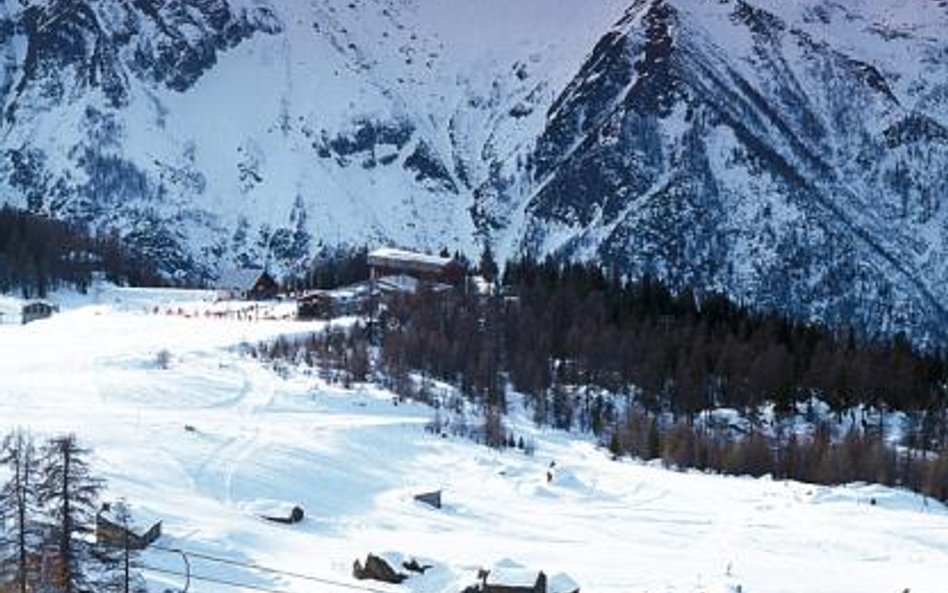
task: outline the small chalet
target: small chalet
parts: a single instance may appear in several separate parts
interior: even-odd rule
[[[366,312],[370,295],[369,285],[363,283],[333,290],[314,290],[305,292],[297,297],[297,317],[302,320],[311,319],[329,319],[340,316],[361,314]]]
[[[59,311],[59,307],[47,301],[37,300],[26,303],[22,306],[21,313],[22,324],[26,324],[38,320],[48,318]]]
[[[112,516],[112,510],[110,505],[106,503],[96,516],[96,543],[101,546],[123,548],[127,545],[130,550],[143,550],[160,537],[162,525],[161,521],[156,522],[148,529],[141,533],[136,533],[133,526],[123,525],[116,517]]]
[[[308,292],[297,297],[297,318],[301,320],[318,319],[330,319],[335,316],[335,307],[336,303],[328,291],[317,290]]]
[[[268,300],[277,297],[279,290],[279,286],[275,279],[266,270],[252,269],[233,269],[221,274],[216,286],[218,300]]]
[[[463,281],[465,274],[464,268],[456,259],[391,248],[382,248],[368,253],[368,262],[371,280],[378,280],[384,277],[399,276],[408,276],[426,282],[456,285]]]
[[[504,560],[498,563],[485,574],[482,589],[483,593],[547,593],[547,576],[541,571],[528,569],[510,560]]]

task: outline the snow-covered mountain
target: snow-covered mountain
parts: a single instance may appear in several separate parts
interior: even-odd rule
[[[638,2],[599,43],[578,74],[553,105],[545,129],[527,160],[529,168],[514,204],[525,204],[516,233],[521,245],[539,252],[557,251],[575,257],[596,257],[640,273],[653,272],[680,286],[717,287],[742,300],[840,324],[850,323],[885,332],[909,328],[919,335],[945,337],[948,237],[948,8],[946,2],[737,2]]]
[[[5,2],[0,9],[3,113],[0,174],[7,198],[42,211],[116,228],[160,252],[171,270],[242,254],[260,261],[267,243],[285,260],[305,252],[307,234],[318,242],[390,242],[421,247],[474,249],[475,226],[468,212],[474,187],[488,179],[488,167],[511,157],[520,145],[542,132],[546,108],[576,70],[600,33],[621,13],[621,3],[601,1],[590,6],[574,0],[489,1],[472,4],[463,0],[280,1],[274,0],[52,0],[48,2]]]
[[[911,331],[918,339],[944,339],[948,310],[948,215],[943,204],[948,189],[948,4],[942,1],[614,0],[169,0],[19,0],[0,4],[0,199],[119,231],[163,259],[168,271],[208,269],[272,257],[286,265],[321,243],[392,243],[430,249],[445,247],[473,252],[487,239],[503,256],[520,251],[597,259],[635,274],[653,272],[680,286],[724,290],[743,301],[878,332]]]

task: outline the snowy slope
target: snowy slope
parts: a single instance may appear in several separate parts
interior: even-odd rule
[[[514,418],[515,429],[536,441],[536,455],[493,451],[463,439],[437,437],[423,430],[433,411],[413,404],[393,405],[391,394],[366,385],[347,391],[302,374],[283,379],[237,351],[240,342],[317,329],[321,324],[208,318],[202,311],[221,310],[202,293],[102,289],[67,306],[62,315],[26,326],[0,326],[0,416],[3,430],[26,425],[39,436],[72,431],[95,450],[93,464],[109,480],[109,497],[127,496],[143,520],[164,520],[162,545],[345,583],[367,585],[349,580],[352,561],[371,552],[394,551],[438,565],[429,575],[379,590],[455,593],[474,580],[477,569],[510,558],[526,567],[570,574],[587,592],[718,592],[831,593],[842,591],[940,593],[948,579],[948,510],[904,491],[858,485],[836,488],[669,471],[632,462],[615,462],[588,442]],[[314,590],[312,581],[192,558],[193,573],[292,592]],[[306,520],[291,528],[261,521],[257,515],[283,513],[297,503],[305,509]],[[180,556],[156,550],[145,555],[148,564],[176,572],[183,568]],[[415,493],[443,487],[444,508],[438,512],[412,501]],[[148,573],[154,586],[181,588],[178,576]],[[155,354],[165,348],[172,354],[169,369],[155,368]],[[556,477],[549,485],[544,477],[551,459],[556,461]],[[208,583],[192,582],[193,591],[218,590]],[[319,590],[346,590],[321,584]]]

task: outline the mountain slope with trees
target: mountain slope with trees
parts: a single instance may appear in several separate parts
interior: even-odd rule
[[[170,281],[158,273],[158,266],[146,256],[136,252],[115,232],[99,237],[90,236],[85,226],[40,216],[5,205],[0,208],[0,293],[19,293],[25,298],[46,296],[50,291],[63,286],[85,291],[97,274],[115,283],[139,285],[160,285]]]

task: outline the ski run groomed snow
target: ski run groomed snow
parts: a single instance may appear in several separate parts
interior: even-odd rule
[[[942,593],[948,590],[948,514],[943,506],[905,491],[861,484],[830,488],[798,483],[673,471],[633,460],[614,461],[587,437],[533,427],[522,410],[512,410],[511,427],[535,443],[535,454],[492,450],[460,437],[443,438],[424,430],[434,413],[426,406],[395,402],[392,394],[370,385],[331,386],[300,370],[278,374],[240,351],[239,344],[322,329],[323,324],[234,314],[242,304],[214,304],[208,292],[97,288],[88,296],[65,296],[62,314],[27,325],[0,324],[0,417],[5,431],[23,426],[39,438],[72,431],[93,450],[92,467],[108,481],[107,499],[127,498],[140,524],[162,519],[164,534],[157,544],[190,552],[192,574],[244,584],[243,588],[194,580],[189,587],[193,592],[274,590],[287,592],[375,590],[426,593],[457,593],[475,581],[478,568],[496,565],[565,573],[589,593],[671,592],[820,593]],[[397,586],[351,579],[352,563],[370,553],[396,553],[436,567]],[[179,555],[157,549],[146,552],[143,562],[168,572],[145,571],[151,590],[182,589],[183,562]],[[291,527],[261,520],[260,515],[286,513],[296,504],[305,509],[305,520]],[[443,507],[437,511],[413,500],[414,494],[443,488]],[[292,314],[291,306],[268,307],[273,317]],[[163,349],[169,354],[167,369],[155,363]],[[199,555],[232,560],[235,564],[216,563]],[[551,461],[555,461],[553,481],[545,479]],[[204,311],[226,311],[230,315],[209,317]],[[245,564],[277,569],[266,573]]]

